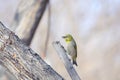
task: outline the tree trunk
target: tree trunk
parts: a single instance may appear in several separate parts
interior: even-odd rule
[[[63,80],[63,78],[57,73],[48,65],[41,59],[39,55],[32,50],[21,42],[21,40],[12,32],[8,29],[0,22],[0,64],[9,70],[17,79],[18,80]]]

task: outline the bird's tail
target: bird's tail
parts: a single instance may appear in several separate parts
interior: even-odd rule
[[[73,60],[73,65],[74,65],[78,66],[76,60]]]

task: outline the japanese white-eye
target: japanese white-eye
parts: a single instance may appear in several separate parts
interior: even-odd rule
[[[64,38],[66,43],[67,43],[67,52],[71,57],[73,65],[75,64],[77,67],[76,57],[77,59],[77,46],[75,41],[72,36],[73,35],[68,34],[64,36],[61,37]]]

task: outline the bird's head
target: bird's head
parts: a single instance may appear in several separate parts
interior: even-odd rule
[[[70,43],[73,39],[72,35],[68,34],[64,36],[61,37],[64,39],[65,39],[66,43]]]

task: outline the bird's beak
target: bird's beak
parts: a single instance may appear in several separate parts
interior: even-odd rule
[[[62,38],[66,38],[66,36],[62,36]]]

